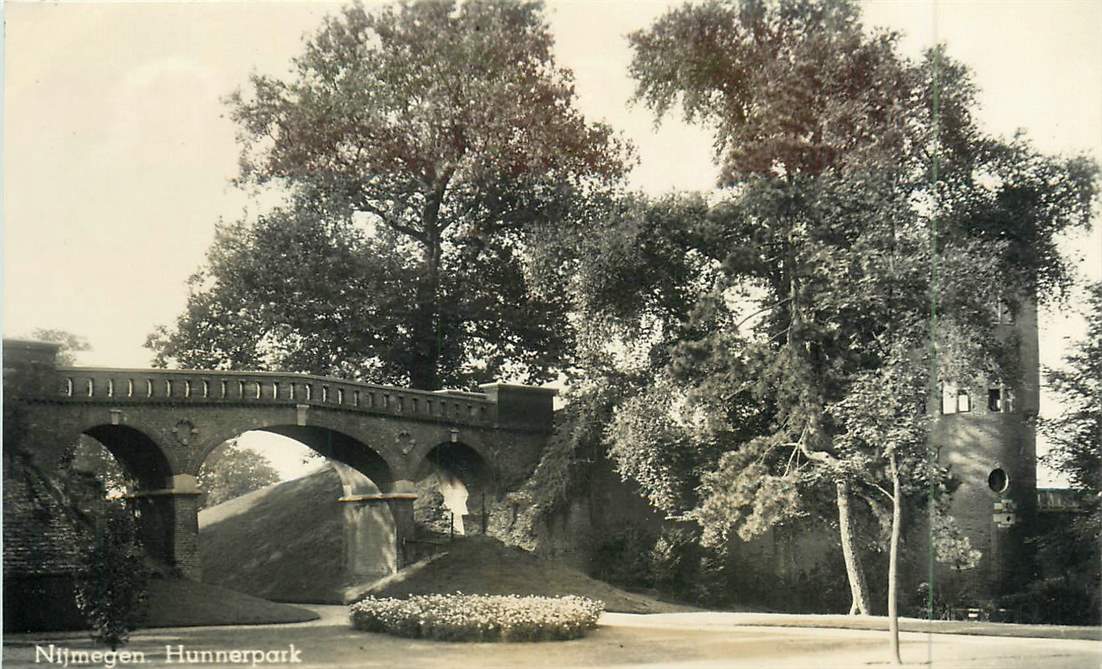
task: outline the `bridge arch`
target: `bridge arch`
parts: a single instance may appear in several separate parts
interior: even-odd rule
[[[198,471],[213,451],[226,442],[247,432],[255,431],[272,433],[289,438],[322,455],[331,461],[343,465],[336,468],[341,477],[346,494],[367,494],[375,488],[374,492],[389,492],[393,490],[397,471],[401,471],[401,462],[395,462],[392,454],[372,446],[370,442],[313,415],[310,425],[302,425],[279,419],[263,421],[254,421],[221,429],[205,439],[202,447],[196,450],[187,466],[188,471],[198,475]]]
[[[80,433],[92,438],[113,456],[136,485],[137,489],[128,491],[127,496],[131,503],[137,523],[139,535],[147,555],[156,561],[168,566],[179,566],[181,554],[189,551],[192,540],[187,531],[188,511],[198,493],[192,482],[177,480],[176,472],[167,453],[149,431],[129,425],[106,423],[97,423],[84,428]],[[75,438],[71,441],[75,449],[78,442]]]
[[[485,462],[492,463],[495,459],[494,447],[486,440],[481,432],[473,430],[453,430],[451,439],[430,439],[416,445],[411,451],[408,457],[413,464],[413,473],[418,472],[430,452],[450,444],[463,446],[476,454]]]
[[[173,468],[164,450],[156,440],[146,431],[127,425],[116,425],[100,423],[83,429],[80,433],[91,437],[104,447],[137,483],[140,489],[151,490],[166,488],[174,473]],[[75,445],[78,439],[74,438],[71,443]]]
[[[438,443],[427,448],[414,471],[414,481],[420,497],[415,504],[415,514],[421,516],[421,522],[429,529],[435,531],[453,531],[462,535],[467,529],[467,522],[477,522],[484,525],[484,513],[488,503],[492,505],[497,496],[497,482],[490,459],[484,456],[485,448],[474,448],[470,444],[458,440]],[[450,512],[450,516],[446,518],[439,517],[442,511]]]
[[[327,523],[339,517],[343,531],[339,539],[341,548],[340,571],[348,580],[371,581],[397,571],[400,563],[399,529],[393,504],[395,483],[394,471],[379,452],[344,431],[321,425],[302,425],[273,421],[259,426],[253,423],[227,437],[232,439],[248,432],[262,432],[287,438],[324,457],[329,468],[335,472],[340,482],[340,493],[321,498],[314,494],[294,502],[300,509],[281,518],[245,516],[230,520],[241,528],[247,526],[265,536],[286,536],[288,531],[300,536],[308,536],[317,529],[316,522]],[[268,576],[279,572],[262,549],[256,556],[251,575],[240,587],[249,586],[244,591],[260,596],[302,596],[294,590],[281,590],[287,585],[271,582]],[[201,537],[199,546],[200,574],[207,575],[211,583],[235,587],[232,583],[219,580],[234,573],[226,571],[216,548],[213,553],[206,545],[207,538]],[[318,546],[291,542],[277,551],[285,560],[309,560]],[[194,456],[201,466],[225,441],[226,431],[214,435]],[[263,445],[252,444],[252,448],[263,454]]]

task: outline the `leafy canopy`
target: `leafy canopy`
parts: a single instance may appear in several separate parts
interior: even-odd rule
[[[1077,343],[1065,359],[1063,368],[1047,371],[1047,381],[1065,406],[1061,415],[1043,422],[1042,427],[1051,444],[1051,449],[1046,456],[1047,463],[1068,477],[1072,487],[1083,494],[1081,499],[1088,513],[1076,521],[1076,530],[1082,539],[1096,547],[1102,531],[1102,282],[1095,282],[1087,288],[1087,336]]]
[[[355,3],[323,23],[286,79],[257,75],[229,100],[231,116],[240,128],[242,186],[288,194],[286,202],[254,223],[223,227],[206,269],[193,279],[190,303],[173,330],[161,330],[149,340],[160,362],[210,366],[272,366],[326,373],[358,368],[361,378],[425,388],[469,384],[503,374],[525,381],[546,381],[568,356],[572,336],[561,295],[529,289],[527,248],[534,229],[577,219],[564,213],[592,192],[616,183],[625,173],[631,149],[606,126],[588,123],[576,109],[571,73],[553,62],[551,37],[540,2],[403,2],[371,12]]]
[[[675,340],[654,342],[666,352],[649,356],[687,402],[688,413],[674,400],[663,405],[675,415],[669,426],[705,426],[708,436],[695,438],[699,450],[724,452],[700,488],[705,518],[721,536],[732,526],[751,534],[803,512],[816,495],[795,493],[799,487],[839,479],[855,482],[858,494],[873,495],[886,458],[907,444],[914,458],[922,455],[923,438],[893,438],[897,418],[844,412],[873,380],[892,370],[916,382],[902,387],[901,416],[924,414],[923,390],[943,380],[969,381],[994,375],[1015,379],[1014,343],[996,338],[990,313],[996,301],[1058,297],[1071,280],[1071,266],[1055,251],[1060,233],[1089,225],[1097,169],[1091,161],[1040,155],[1021,137],[1008,141],[988,137],[974,124],[975,88],[966,69],[937,47],[915,62],[900,56],[893,33],[863,29],[857,4],[840,0],[710,1],[679,6],[631,37],[636,98],[661,117],[679,107],[688,120],[712,127],[725,197],[703,215],[685,221],[689,232],[664,238],[710,261],[711,273],[694,275],[695,303]],[[646,459],[614,429],[609,434],[632,456],[620,463],[633,473]],[[673,470],[672,438],[643,442]],[[853,431],[878,425],[884,431],[855,441]],[[622,424],[655,424],[658,419],[637,413]],[[756,414],[757,432],[739,431]],[[931,308],[939,315],[931,331]]]

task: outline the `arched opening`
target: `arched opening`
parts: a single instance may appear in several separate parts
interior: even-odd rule
[[[263,431],[295,440],[328,460],[346,465],[342,474],[342,483],[345,495],[390,492],[393,488],[394,478],[389,466],[386,462],[375,450],[353,438],[338,431],[312,426],[275,426],[264,428]],[[352,472],[360,475],[353,477]]]
[[[121,499],[138,488],[137,479],[127,468],[104,444],[87,434],[80,434],[69,455],[67,467],[72,472],[87,479],[91,488],[95,488],[100,497],[111,500]]]
[[[97,454],[93,445],[98,444],[101,448],[109,453],[122,469],[131,485],[136,484],[139,490],[154,490],[166,487],[168,479],[171,475],[171,467],[158,445],[141,431],[122,425],[101,425],[86,430],[75,448],[75,458],[87,457],[86,461],[105,463],[101,453]],[[74,466],[80,465],[79,459],[74,459]],[[111,476],[117,475],[113,471]],[[111,480],[104,483],[111,484]]]
[[[386,461],[370,447],[345,434],[317,426],[267,426],[244,434],[209,452],[200,471],[201,483],[235,476],[232,466],[212,476],[219,457],[226,463],[225,448],[237,453],[250,450],[254,462],[263,456],[265,465],[278,473],[280,481],[204,509],[199,515],[202,581],[276,601],[333,603],[342,600],[345,589],[396,571],[398,555],[394,514],[384,495],[393,489],[394,478]]]
[[[123,425],[99,425],[86,430],[78,439],[73,448],[71,468],[76,475],[84,477],[86,484],[81,487],[92,496],[99,495],[103,505],[125,499],[134,515],[145,554],[157,565],[167,568],[176,566],[178,538],[174,498],[157,494],[170,486],[171,468],[164,454],[155,442],[139,430]],[[97,513],[106,511],[106,507],[101,507]]]
[[[337,431],[315,426],[270,426],[244,432],[220,444],[205,454],[198,473],[199,484],[205,495],[203,507],[213,506],[271,485],[317,474],[322,470],[335,468],[341,481],[341,487],[337,492],[343,496],[385,493],[393,490],[394,480],[388,464],[376,451],[347,435]]]
[[[488,520],[488,510],[497,498],[491,468],[475,450],[462,443],[444,443],[430,450],[418,469],[415,482],[418,493],[414,506],[414,518],[420,532],[428,534],[452,534],[485,533]]]

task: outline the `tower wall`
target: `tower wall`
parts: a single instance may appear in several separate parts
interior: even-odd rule
[[[1035,303],[1021,303],[1012,319],[1005,316],[1005,309],[996,330],[1001,340],[1017,342],[1019,372],[1016,379],[991,380],[985,386],[962,388],[970,400],[957,402],[955,397],[944,397],[940,415],[932,431],[932,444],[937,450],[940,464],[949,466],[952,477],[959,485],[952,495],[951,513],[982,557],[977,569],[950,577],[945,568],[938,565],[934,583],[951,578],[965,578],[972,595],[978,598],[988,598],[1015,591],[1028,578],[1031,567],[1025,538],[1036,516],[1036,447],[1035,424],[1039,403],[1039,354],[1037,309]]]

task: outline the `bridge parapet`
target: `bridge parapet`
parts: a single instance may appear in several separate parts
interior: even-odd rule
[[[54,391],[41,399],[65,402],[140,404],[156,403],[226,405],[305,405],[332,409],[398,416],[404,418],[493,427],[498,421],[498,404],[482,393],[438,393],[354,382],[319,376],[262,372],[97,368],[72,367],[56,369]]]
[[[554,390],[496,383],[483,386],[483,392],[425,391],[362,383],[313,375],[249,371],[56,367],[58,345],[43,342],[3,340],[5,417],[16,427],[5,441],[5,475],[14,470],[8,457],[30,458],[46,471],[58,469],[78,433],[99,439],[142,484],[140,524],[148,546],[156,547],[158,558],[192,576],[198,576],[198,527],[194,481],[205,459],[220,443],[249,430],[265,430],[294,438],[357,473],[347,477],[346,545],[356,547],[346,558],[346,565],[385,564],[390,572],[413,525],[414,482],[441,446],[464,457],[481,458],[489,477],[502,491],[516,485],[533,470],[552,430]],[[366,482],[367,497],[359,496],[353,480]],[[387,496],[374,499],[369,490],[386,490]]]

